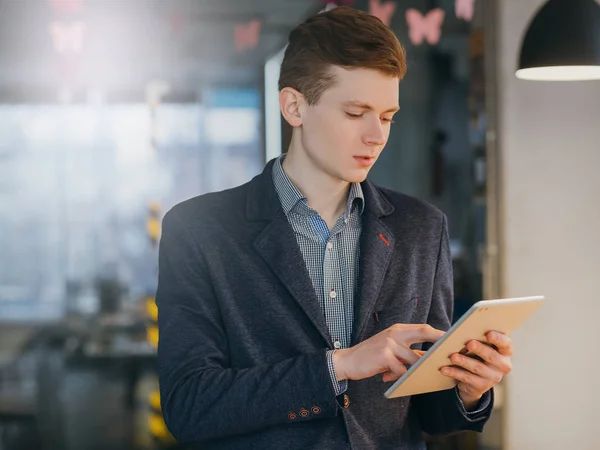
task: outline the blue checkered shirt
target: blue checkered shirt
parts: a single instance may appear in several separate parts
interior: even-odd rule
[[[339,218],[331,231],[320,215],[307,204],[307,199],[285,174],[282,165],[285,153],[274,162],[272,174],[273,181],[283,209],[294,232],[306,265],[309,275],[322,308],[330,334],[335,348],[326,352],[330,376],[337,396],[347,390],[347,380],[337,381],[332,359],[334,350],[348,348],[350,344],[354,315],[354,300],[359,271],[360,236],[362,229],[361,215],[364,209],[364,199],[361,184],[351,183],[346,210]]]

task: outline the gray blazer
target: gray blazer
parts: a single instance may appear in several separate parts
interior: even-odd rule
[[[464,430],[481,431],[493,405],[475,416],[465,414],[453,390],[389,400],[382,395],[390,384],[381,382],[381,376],[348,383],[348,392],[336,398],[326,363],[326,351],[334,347],[294,234],[280,205],[271,177],[272,160],[261,174],[246,184],[226,191],[199,196],[176,205],[165,215],[159,254],[159,280],[156,298],[159,311],[158,363],[163,414],[170,431],[179,441],[195,443],[198,449],[424,449],[423,432],[438,435]],[[367,180],[361,185],[365,196],[359,281],[357,288],[352,346],[396,323],[428,323],[437,328],[449,329],[453,305],[453,280],[445,215],[433,207],[410,197],[377,187]]]

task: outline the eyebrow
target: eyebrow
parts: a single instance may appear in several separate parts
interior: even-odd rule
[[[358,101],[349,101],[343,103],[343,106],[353,106],[357,107],[371,111],[375,110],[372,106],[366,103]],[[397,112],[400,108],[401,107],[397,106],[384,111],[385,113],[392,112]]]

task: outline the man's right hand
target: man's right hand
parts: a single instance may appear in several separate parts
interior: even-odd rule
[[[359,380],[371,377],[384,372],[383,381],[387,382],[397,380],[407,371],[405,364],[413,364],[421,357],[424,352],[410,349],[411,345],[418,343],[429,342],[434,343],[446,333],[425,324],[396,324],[368,339],[350,348],[338,350],[333,354],[333,361],[337,380]]]

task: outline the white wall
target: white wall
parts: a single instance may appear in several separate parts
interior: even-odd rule
[[[547,295],[547,303],[514,336],[516,351],[513,373],[507,378],[504,441],[506,450],[600,449],[600,82],[550,83],[520,81],[514,76],[521,38],[529,21],[544,0],[499,0],[499,65],[500,146],[502,157],[504,209],[504,265],[503,296]]]

